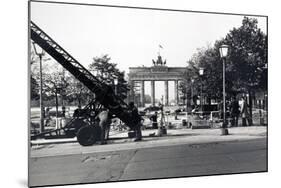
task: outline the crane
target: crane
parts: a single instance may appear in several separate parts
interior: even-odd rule
[[[47,135],[57,135],[62,131],[68,136],[73,137],[77,136],[77,139],[80,144],[84,146],[92,145],[99,139],[100,135],[100,128],[96,124],[94,120],[97,115],[102,107],[106,108],[111,113],[117,117],[130,128],[133,129],[135,125],[134,125],[133,121],[129,112],[128,105],[121,99],[116,95],[111,86],[108,85],[102,82],[89,71],[57,43],[33,22],[31,20],[30,27],[30,36],[33,42],[37,44],[46,52],[68,71],[78,80],[83,84],[93,93],[95,97],[91,100],[89,104],[84,107],[80,116],[74,118],[62,128],[54,130],[43,132],[35,135],[30,139],[33,139]]]

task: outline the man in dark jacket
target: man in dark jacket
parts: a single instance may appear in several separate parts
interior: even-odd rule
[[[134,129],[135,133],[135,140],[133,141],[138,141],[142,140],[141,124],[141,120],[142,120],[140,115],[139,115],[137,107],[135,107],[134,102],[130,102],[129,105],[129,109],[131,116]]]
[[[158,129],[158,125],[157,120],[158,116],[157,118],[157,112],[155,112],[150,118],[150,119],[152,122],[152,128],[154,129]]]
[[[241,110],[242,122],[242,126],[247,126],[247,122],[248,120],[248,125],[250,125],[249,118],[248,105],[246,99],[246,97],[244,96],[240,99],[242,99],[241,104]]]
[[[237,127],[238,127],[238,121],[240,112],[239,109],[239,103],[237,99],[235,98],[237,97],[233,97],[231,102],[230,109],[232,121],[232,126]]]

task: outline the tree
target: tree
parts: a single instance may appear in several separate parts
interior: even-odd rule
[[[30,76],[30,94],[31,100],[38,100],[40,96],[39,95],[39,84],[37,80],[36,81],[36,76],[35,72],[31,69]],[[34,67],[36,63],[37,60],[34,51],[31,51],[30,62],[30,67]]]
[[[49,69],[45,69],[43,85],[44,87],[44,96],[46,101],[49,100],[55,99],[56,113],[57,118],[58,116],[59,96],[61,97],[61,105],[63,106],[65,105],[63,101],[65,100],[67,88],[68,88],[70,84],[68,80],[68,78],[64,69],[64,68],[57,64],[49,64]]]
[[[35,53],[33,49],[34,48],[31,48],[30,65],[30,78],[31,100],[38,100],[40,97],[39,93],[40,79],[40,62],[39,58]],[[49,66],[50,67],[48,63],[46,64],[45,62],[51,59],[49,57],[46,53],[43,53],[42,60],[42,78],[43,82],[42,86],[44,91],[44,80],[46,80],[45,75],[46,75],[45,72],[49,70]],[[46,94],[45,96],[43,91],[43,95],[42,98],[45,99],[46,99]]]
[[[73,76],[68,72],[60,65],[54,61],[48,61],[48,63],[44,63],[48,60],[51,60],[47,54],[45,54],[42,63],[43,91],[42,96],[45,105],[55,105],[57,110],[60,102],[62,106],[68,105],[70,103],[75,102],[81,106],[88,102],[93,96],[92,95],[88,88],[81,83]],[[39,68],[39,60],[32,50],[31,53],[31,99],[36,101],[39,97],[39,85],[40,81]]]
[[[118,98],[119,96],[121,99],[125,99],[127,97],[127,93],[129,90],[128,84],[126,80],[125,79],[125,72],[121,72],[117,67],[117,64],[113,63],[110,62],[111,58],[107,55],[102,55],[104,56],[93,58],[93,62],[89,65],[89,70],[101,81],[106,84],[111,86],[115,92],[115,86],[116,88]],[[115,79],[119,80],[116,86],[114,85],[114,79]]]
[[[67,98],[68,102],[72,102],[76,101],[78,106],[80,106],[80,108],[83,104],[87,103],[94,97],[90,90],[79,81],[73,76],[71,75],[69,78],[69,86],[67,90]]]
[[[264,75],[267,73],[267,36],[259,29],[257,25],[258,23],[257,19],[245,17],[242,22],[242,26],[236,29],[236,27],[227,34],[225,41],[230,47],[229,63],[233,66],[232,74],[237,78],[235,84],[240,88],[245,91],[256,90],[260,88],[267,89],[267,76]]]
[[[36,80],[33,76],[30,76],[30,94],[31,100],[38,100],[39,98],[39,85]]]
[[[228,33],[225,39],[225,43],[229,45],[230,47],[229,63],[232,68],[231,75],[234,79],[233,82],[234,87],[239,89],[240,92],[248,93],[249,97],[250,104],[250,117],[252,117],[252,98],[255,94],[255,92],[262,90],[267,90],[267,37],[258,27],[258,23],[257,19],[252,18],[244,17],[241,27],[235,28]]]
[[[192,100],[195,105],[196,99],[201,93],[201,88],[202,86],[203,101],[205,98],[210,105],[211,99],[220,99],[222,96],[222,64],[220,63],[220,59],[218,51],[213,46],[212,48],[210,45],[205,48],[198,48],[197,51],[187,63],[185,74],[185,79],[183,83],[179,86],[181,90],[186,96],[187,102],[188,106]],[[199,71],[200,67],[204,69],[204,74],[199,76]]]
[[[244,17],[242,24],[239,28],[233,28],[226,36],[226,37],[215,42],[214,46],[207,46],[207,48],[200,48],[188,62],[185,87],[181,87],[184,92],[189,92],[191,85],[191,77],[194,81],[193,87],[195,88],[195,92],[199,93],[200,83],[204,84],[203,90],[206,98],[221,98],[222,94],[222,61],[219,55],[219,47],[223,44],[229,45],[229,53],[226,64],[226,89],[227,97],[241,93],[248,93],[250,97],[250,101],[255,92],[267,90],[267,36],[258,28],[257,23],[258,25],[257,19]],[[204,75],[202,79],[198,74],[199,67],[204,68]]]
[[[194,85],[197,89],[196,93],[199,93],[199,89],[202,85],[204,89],[202,89],[204,93],[206,98],[215,98],[213,99],[221,98],[222,94],[221,92],[222,90],[222,66],[218,51],[213,47],[207,46],[207,48],[203,48],[199,49],[198,50],[197,54],[193,57],[192,61],[194,61],[195,66],[193,66],[193,72]],[[204,68],[204,72],[203,76],[199,75],[199,68]]]

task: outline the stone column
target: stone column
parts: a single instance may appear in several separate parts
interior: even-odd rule
[[[130,101],[128,102],[134,102],[134,82],[132,79],[130,82]]]
[[[175,102],[178,106],[178,101],[179,103],[178,98],[178,80],[175,80]]]
[[[141,90],[140,97],[141,107],[144,107],[145,105],[145,90],[144,81],[140,81],[141,83]]]
[[[152,106],[155,106],[155,82],[153,79],[151,82],[151,100]]]
[[[165,83],[165,106],[168,106],[169,100],[169,93],[168,80],[166,80]]]

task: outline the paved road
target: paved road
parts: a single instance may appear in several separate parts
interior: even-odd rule
[[[250,140],[206,143],[175,145],[114,151],[108,152],[99,152],[74,154],[68,155],[32,157],[30,161],[31,166],[30,171],[31,186],[84,183],[140,179],[145,179],[169,177],[205,175],[210,174],[235,173],[244,172],[258,172],[267,170],[267,150],[266,137],[262,138]]]

